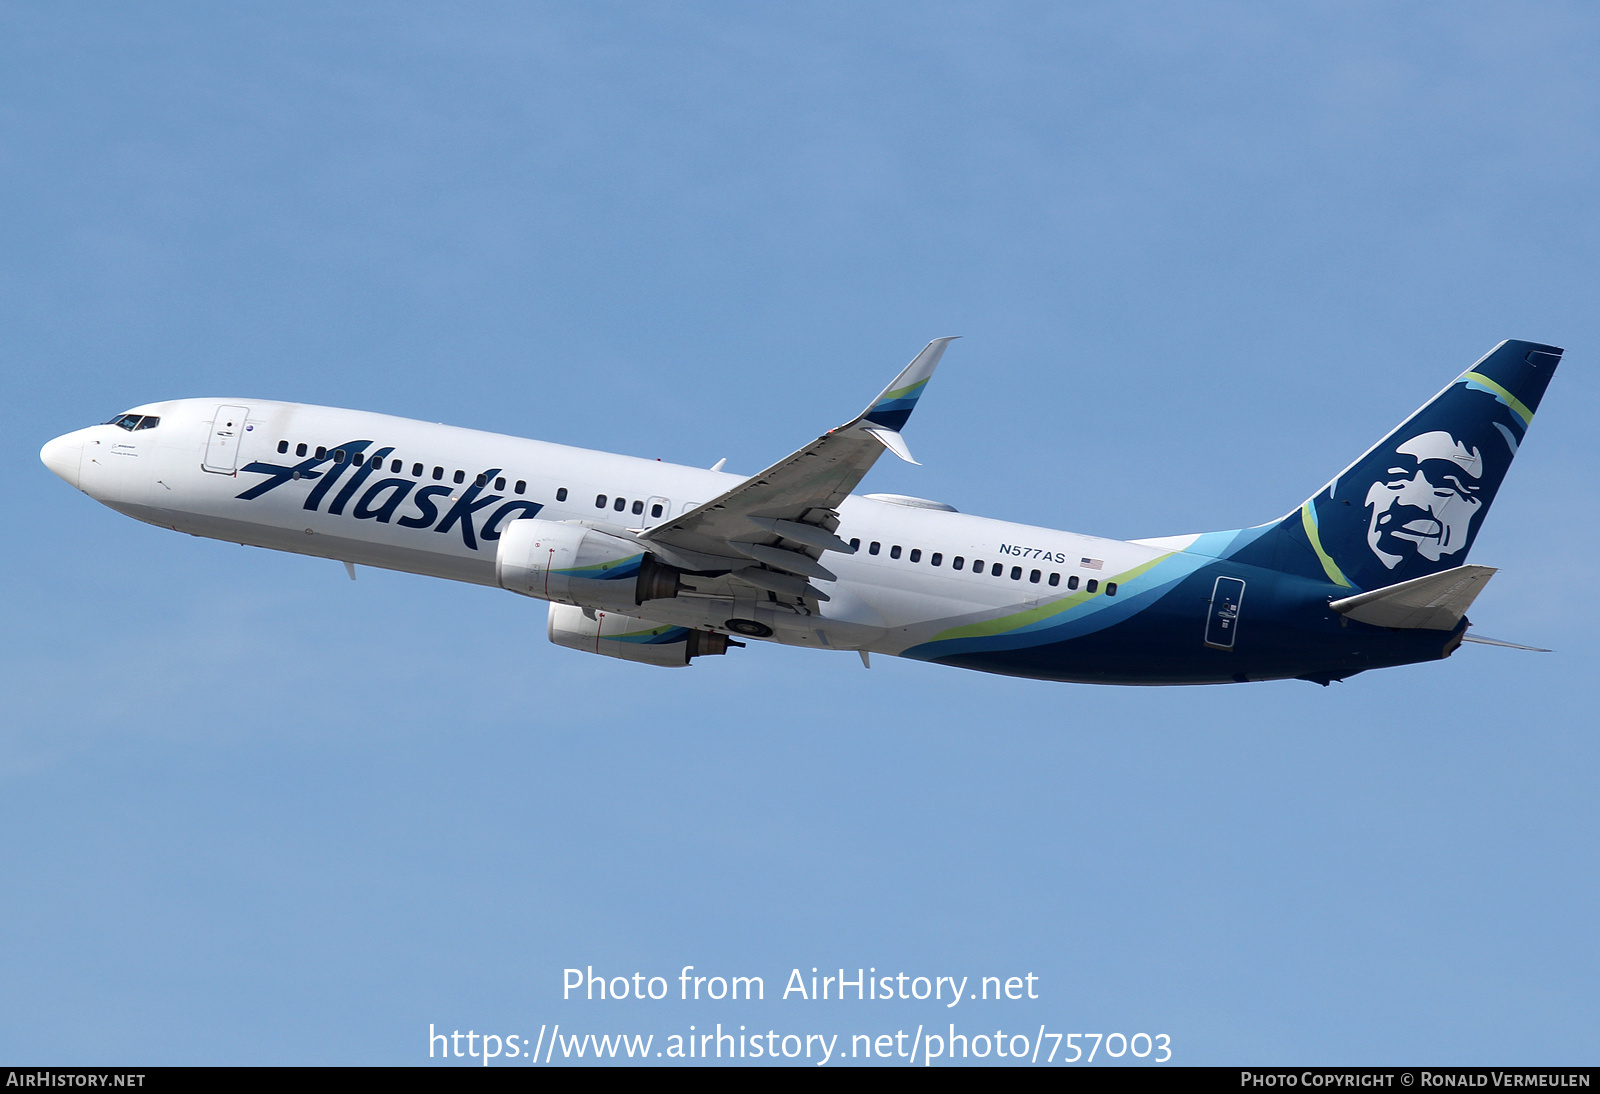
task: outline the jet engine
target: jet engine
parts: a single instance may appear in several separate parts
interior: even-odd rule
[[[676,597],[681,589],[685,588],[681,581],[682,571],[661,561],[653,554],[646,554],[641,561],[635,591],[635,605],[641,605],[650,600]]]
[[[502,532],[496,555],[496,578],[501,587],[520,594],[566,604],[633,606],[636,586],[644,551],[635,542],[579,524],[526,518],[512,521]]]
[[[744,646],[717,632],[695,630],[604,610],[590,610],[559,603],[550,603],[547,633],[551,642],[560,646],[637,662],[669,667],[685,667],[694,657],[725,654],[729,646]]]

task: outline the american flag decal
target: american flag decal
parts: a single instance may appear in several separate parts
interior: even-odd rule
[[[1080,567],[1098,570],[1103,569],[1103,560],[1088,558],[1081,558],[1080,563]]]

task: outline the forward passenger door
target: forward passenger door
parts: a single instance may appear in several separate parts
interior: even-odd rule
[[[245,407],[224,405],[218,408],[211,429],[202,468],[209,472],[231,475],[237,471],[239,447],[244,436],[248,411]]]

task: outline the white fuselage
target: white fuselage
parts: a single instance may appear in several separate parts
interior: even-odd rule
[[[196,399],[147,404],[131,412],[161,419],[155,428],[129,430],[113,424],[85,428],[50,442],[44,462],[84,492],[127,516],[194,535],[478,584],[496,585],[495,543],[500,527],[523,515],[637,531],[683,513],[742,482],[738,475],[366,412],[251,399]],[[798,606],[757,601],[736,604],[725,590],[649,602],[649,617],[689,628],[719,627],[732,614],[769,621],[773,640],[795,645],[896,653],[973,614],[1045,603],[1067,595],[1069,588],[1141,565],[1172,550],[851,495],[839,508],[839,537],[861,543],[856,554],[827,553],[824,560],[839,580],[821,585],[831,597],[814,617]],[[273,480],[273,473],[247,470],[252,464],[283,467],[363,440],[363,464],[323,468],[317,477],[288,478],[250,500],[239,496]],[[232,439],[218,436],[228,407],[240,408]]]

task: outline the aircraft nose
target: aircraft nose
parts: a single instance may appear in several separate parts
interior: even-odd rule
[[[58,437],[46,443],[40,451],[40,459],[50,470],[75,488],[79,487],[83,441],[81,430]]]

